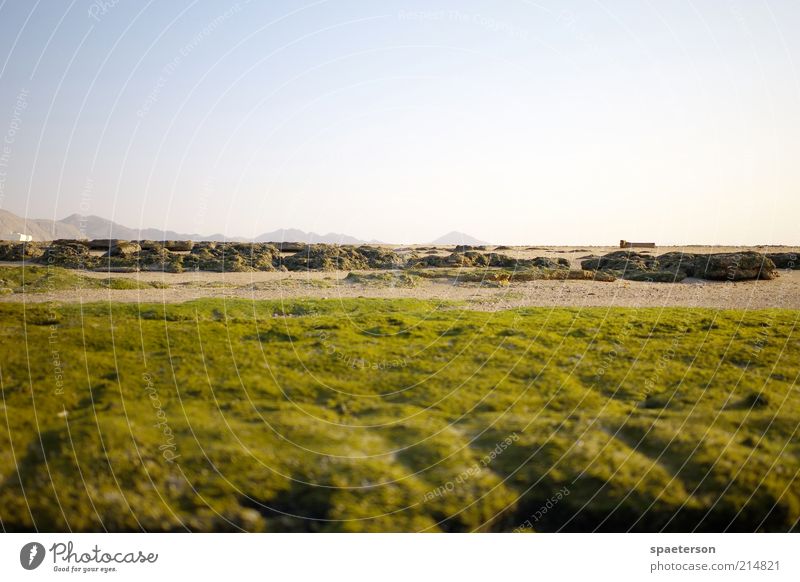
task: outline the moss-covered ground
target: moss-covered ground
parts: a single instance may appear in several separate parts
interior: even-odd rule
[[[700,309],[523,309],[489,313],[466,310],[461,305],[409,300],[231,301],[219,299],[167,305],[105,304],[0,304],[0,519],[5,530],[110,531],[255,530],[278,531],[692,531],[797,531],[800,514],[800,395],[797,384],[800,367],[800,311],[715,311]]]
[[[149,282],[111,276],[102,278],[90,277],[75,271],[60,267],[38,266],[0,266],[0,294],[42,293],[80,289],[100,289],[123,290],[130,289],[163,288],[168,286],[157,282]]]

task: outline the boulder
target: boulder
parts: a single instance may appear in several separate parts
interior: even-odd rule
[[[473,251],[465,252],[454,252],[449,255],[443,256],[434,255],[426,256],[413,262],[413,266],[424,267],[466,267],[489,266],[493,259],[491,255],[485,255],[481,253]],[[506,266],[498,263],[498,256],[494,256],[495,266]]]
[[[369,259],[350,246],[338,246],[322,244],[314,244],[306,247],[302,250],[288,257],[282,259],[282,263],[289,271],[320,270],[326,271],[339,270],[361,270],[369,268]]]
[[[76,244],[85,246],[89,249],[89,241],[86,239],[56,239],[50,242],[51,245],[56,244]]]
[[[406,266],[406,259],[395,251],[381,247],[377,247],[362,245],[355,250],[368,260],[369,268],[376,269],[398,269]]]
[[[182,265],[185,269],[222,272],[262,271],[274,271],[279,263],[279,251],[274,245],[266,243],[226,243],[203,242],[194,245],[189,253],[184,255],[174,255],[182,257]]]
[[[143,249],[139,254],[138,260],[139,268],[144,271],[179,272],[183,272],[182,256],[173,253],[162,247],[150,249]]]
[[[105,256],[110,257],[132,257],[141,251],[141,247],[138,242],[118,240],[116,243],[110,246]]]
[[[67,268],[80,269],[86,269],[93,268],[97,262],[97,258],[91,255],[88,245],[82,243],[82,241],[66,240],[54,241],[47,246],[43,254],[38,260],[38,262],[49,265]]]
[[[493,252],[484,255],[489,267],[515,268],[518,267],[519,264],[516,258],[500,253]]]
[[[653,257],[644,253],[623,250],[613,252],[600,257],[592,257],[581,261],[582,268],[589,270],[607,271],[629,280],[639,281],[672,282],[682,281],[687,276],[713,280],[724,280],[771,279],[777,276],[774,263],[762,254],[749,251],[736,253],[696,254],[672,252]]]
[[[120,242],[123,242],[118,239],[94,239],[89,241],[88,240],[88,245],[91,250],[102,250],[107,251],[111,248],[115,246]]]
[[[508,273],[511,282],[519,282],[545,280],[587,280],[605,282],[612,282],[616,280],[615,276],[607,272],[599,271],[592,271],[577,269],[576,270],[561,268],[539,268],[538,267]]]
[[[723,253],[695,256],[694,276],[705,279],[714,280],[727,280],[734,281],[758,279],[773,279],[778,276],[774,262],[761,253],[750,251],[732,253]]]
[[[565,258],[558,258],[556,259],[548,257],[537,257],[533,259],[522,261],[520,262],[527,266],[531,266],[550,269],[569,268],[571,263]]]
[[[446,262],[447,257],[438,255],[434,250],[431,254],[427,254],[423,257],[409,262],[410,266],[426,268],[425,267],[435,268],[448,266]]]
[[[672,280],[680,280],[688,276],[694,276],[696,255],[688,253],[676,252],[668,252],[657,257],[657,268],[661,271],[667,273],[672,273],[676,278]],[[663,276],[668,278],[668,274]]]
[[[307,245],[301,242],[270,242],[269,244],[278,248],[282,252],[288,252],[295,253],[300,252],[305,249]]]
[[[649,255],[632,251],[622,250],[609,253],[600,257],[587,259],[581,262],[581,267],[585,270],[610,270],[619,272],[624,275],[629,272],[646,271],[651,270],[657,260]]]
[[[548,257],[537,257],[533,259],[518,259],[511,256],[496,252],[484,253],[473,251],[455,252],[445,256],[435,255],[429,255],[409,262],[409,266],[426,267],[487,267],[510,268],[522,268],[535,267],[549,269],[569,269],[570,265],[569,261],[564,258],[553,259]]]
[[[44,253],[45,244],[37,242],[21,242],[0,241],[0,261],[23,261],[39,259]]]
[[[792,252],[784,252],[780,253],[767,253],[766,255],[775,265],[778,269],[793,269],[795,270],[800,269],[800,253]]]
[[[170,240],[163,242],[163,246],[169,251],[174,252],[188,252],[192,250],[194,246],[193,241],[189,240]]]

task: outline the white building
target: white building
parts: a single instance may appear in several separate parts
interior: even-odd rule
[[[21,242],[31,242],[33,239],[32,235],[29,235],[16,232],[12,232],[10,233],[4,233],[0,236],[0,240],[8,241]]]

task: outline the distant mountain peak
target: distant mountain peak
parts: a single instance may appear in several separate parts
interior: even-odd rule
[[[149,239],[154,240],[234,241],[323,243],[347,245],[359,245],[367,242],[345,234],[329,233],[322,235],[297,229],[281,229],[261,234],[253,239],[246,237],[217,234],[209,235],[181,233],[159,228],[131,228],[99,216],[74,213],[58,221],[39,219],[22,218],[8,211],[0,209],[0,237],[16,232],[31,234],[36,242],[59,238],[76,239],[81,238],[96,239],[113,238],[127,240]]]
[[[363,244],[367,242],[348,235],[332,232],[322,235],[312,232],[307,232],[297,229],[292,228],[288,229],[281,229],[260,234],[253,240],[256,242],[301,242],[309,244],[322,243],[332,244],[353,245]]]
[[[432,242],[431,244],[438,245],[484,245],[489,244],[484,241],[480,240],[465,233],[457,231],[452,231],[440,237]]]

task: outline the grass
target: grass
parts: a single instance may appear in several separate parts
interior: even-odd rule
[[[151,282],[119,277],[96,278],[84,275],[68,269],[59,267],[21,266],[0,266],[0,293],[5,294],[38,293],[82,289],[109,289],[116,290],[158,288],[166,288],[168,285],[158,282]]]
[[[461,268],[446,267],[442,268],[412,269],[407,270],[410,276],[427,279],[450,279],[457,283],[476,283],[503,286],[513,282],[525,282],[543,280],[590,280],[598,282],[611,282],[615,280],[614,276],[607,273],[590,271],[574,270],[563,268],[551,268],[530,267],[523,269],[491,268]]]
[[[351,272],[344,278],[344,282],[374,287],[393,287],[412,288],[417,286],[419,277],[400,271],[390,271],[386,272],[377,272],[359,273]]]
[[[107,531],[255,530],[278,531],[509,531],[519,528],[539,530],[797,531],[800,512],[798,423],[800,419],[798,310],[716,311],[701,309],[522,309],[491,313],[465,310],[458,305],[409,300],[228,301],[217,299],[176,304],[0,305],[0,407],[0,519],[5,530]],[[545,501],[558,499],[543,513]]]

